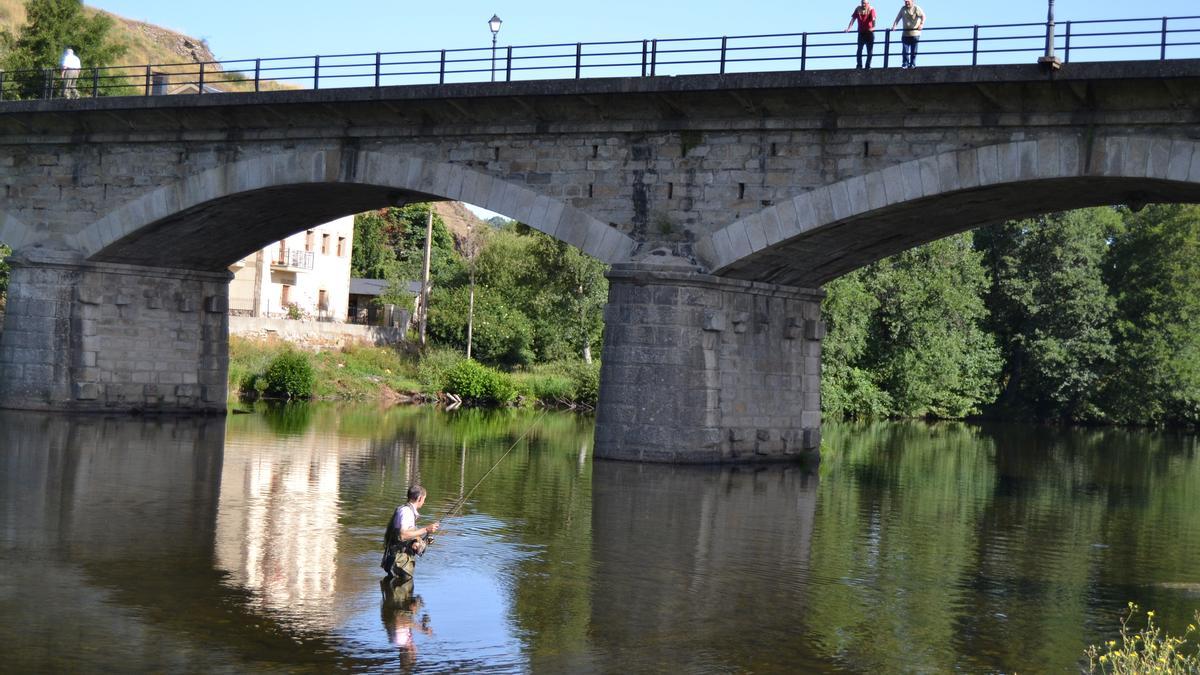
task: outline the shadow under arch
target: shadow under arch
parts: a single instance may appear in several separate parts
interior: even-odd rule
[[[607,263],[626,261],[636,245],[631,238],[580,210],[516,184],[459,165],[347,148],[296,151],[248,158],[216,167],[155,190],[110,212],[78,234],[76,244],[87,260],[200,270],[220,270],[254,250],[309,227],[349,214],[406,202],[452,200],[474,204],[518,220]]]
[[[697,241],[696,251],[714,275],[802,287],[818,287],[851,271],[909,248],[980,226],[1062,210],[1126,203],[1200,202],[1200,143],[1186,139],[1122,136],[1097,139],[1089,148],[1084,137],[1075,133],[949,152],[900,164],[818,188],[739,220]]]

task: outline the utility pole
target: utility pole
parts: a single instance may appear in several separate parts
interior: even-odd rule
[[[426,346],[426,333],[430,285],[430,271],[433,213],[433,203],[428,203],[427,223],[424,250],[421,296],[419,331],[419,340],[422,348]]]
[[[475,270],[473,225],[468,222],[468,236],[467,247],[469,259],[470,271],[470,283],[468,316],[466,357],[469,361],[472,357],[473,317],[473,310],[475,290]]]

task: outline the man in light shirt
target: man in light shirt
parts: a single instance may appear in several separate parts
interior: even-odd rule
[[[60,64],[63,90],[63,96],[70,99],[78,98],[78,94],[76,86],[77,81],[81,67],[81,62],[78,56],[74,52],[72,48],[68,47],[63,53]]]
[[[904,4],[890,28],[895,29],[898,23],[903,22],[902,49],[902,68],[915,68],[915,63],[921,30],[925,21],[925,16],[922,9],[911,0],[904,0]]]

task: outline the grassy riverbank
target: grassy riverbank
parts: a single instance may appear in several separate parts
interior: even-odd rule
[[[464,356],[454,351],[435,349],[422,354],[416,350],[388,347],[350,346],[316,353],[299,352],[314,371],[312,398],[323,400],[380,400],[396,402],[413,402],[431,400],[443,393],[452,393],[471,402],[491,405],[536,404],[558,407],[594,407],[598,394],[599,364],[569,363],[540,364],[514,373],[500,372],[466,360]],[[271,363],[280,356],[297,350],[288,343],[276,340],[255,340],[230,336],[229,392],[232,399],[257,397],[266,386],[265,376]]]

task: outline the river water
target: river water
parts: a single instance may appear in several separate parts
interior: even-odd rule
[[[1200,603],[1200,438],[1182,433],[909,423],[825,425],[824,461],[816,472],[796,466],[707,469],[592,461],[592,420],[563,413],[436,411],[429,408],[317,405],[260,409],[224,419],[131,419],[0,412],[0,671],[369,672],[1037,672],[1078,670],[1085,645],[1114,637],[1127,602],[1138,602],[1171,632],[1181,632]],[[478,483],[460,516],[448,518],[409,587],[381,583],[380,540],[384,524],[413,480],[429,487],[424,517],[439,514]]]

